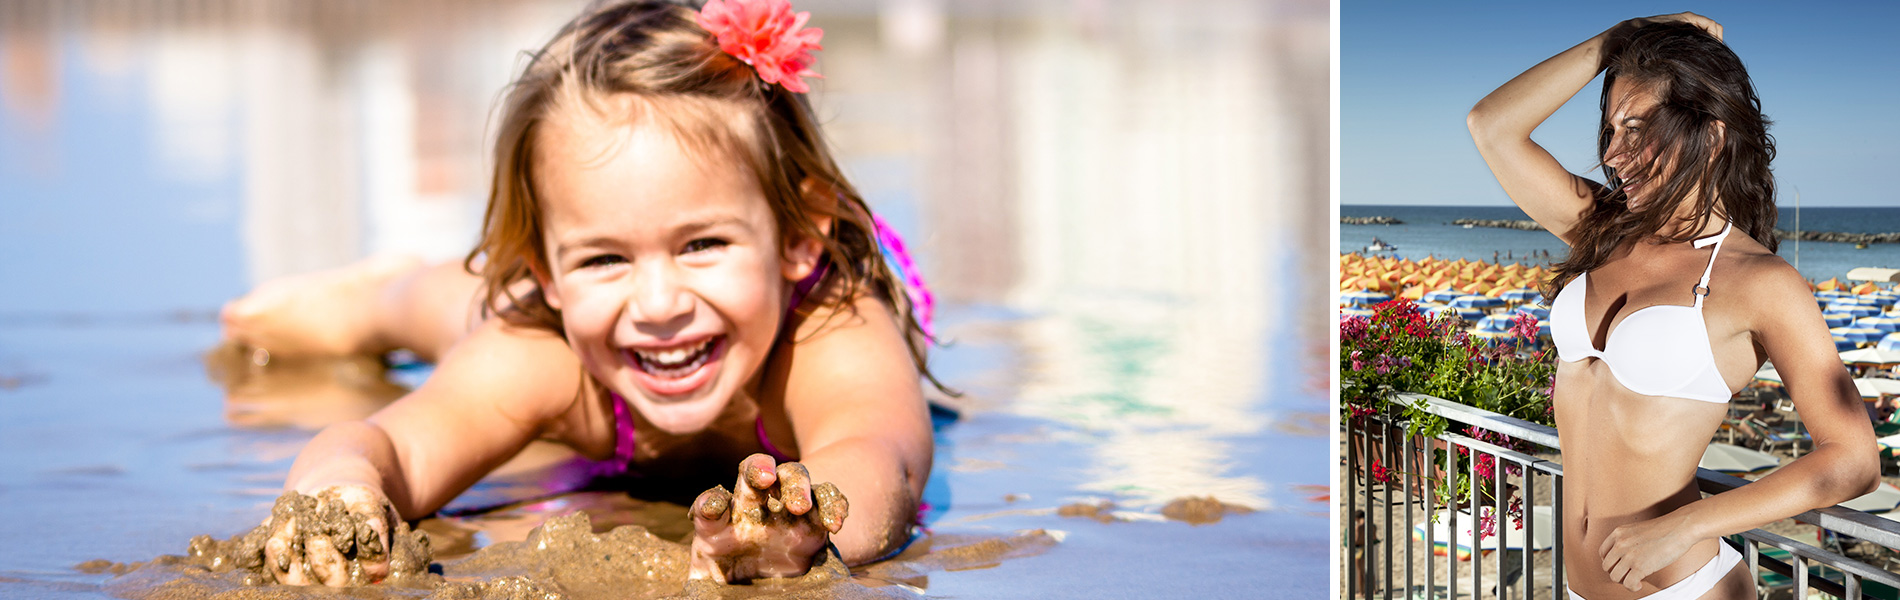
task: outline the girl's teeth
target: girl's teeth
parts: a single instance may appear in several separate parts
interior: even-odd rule
[[[656,363],[660,366],[672,366],[686,361],[690,358],[704,350],[712,340],[708,340],[695,347],[681,348],[662,351],[653,351],[639,350],[635,352],[643,359],[650,362]]]

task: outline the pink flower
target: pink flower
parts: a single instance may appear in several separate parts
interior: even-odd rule
[[[709,0],[697,16],[698,24],[714,35],[723,51],[754,67],[764,81],[781,85],[791,92],[808,93],[810,88],[800,77],[818,77],[809,67],[815,60],[808,51],[822,49],[819,43],[824,31],[817,28],[802,29],[811,15],[807,12],[792,13],[789,0]]]

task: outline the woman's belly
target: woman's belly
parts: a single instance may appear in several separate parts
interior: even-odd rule
[[[1696,466],[1727,411],[1726,405],[1691,400],[1638,395],[1619,385],[1602,362],[1588,359],[1572,363],[1558,362],[1554,412],[1562,440],[1564,565],[1569,587],[1590,600],[1624,600],[1643,597],[1686,577],[1715,557],[1718,547],[1713,539],[1698,543],[1679,559],[1645,579],[1641,590],[1632,592],[1611,580],[1603,568],[1601,548],[1616,527],[1659,517],[1702,498],[1695,481]]]

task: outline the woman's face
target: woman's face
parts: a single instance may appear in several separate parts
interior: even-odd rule
[[[535,189],[542,201],[549,270],[542,283],[549,304],[561,311],[567,340],[593,378],[621,394],[648,421],[668,433],[686,434],[703,430],[750,384],[774,345],[786,302],[787,278],[804,277],[810,266],[783,260],[773,214],[755,179],[733,161],[702,158],[705,153],[688,151],[671,131],[652,124],[616,122],[558,111],[538,130],[534,161]]]
[[[1611,100],[1605,120],[1612,131],[1612,138],[1603,164],[1614,169],[1623,182],[1623,187],[1630,210],[1639,210],[1654,198],[1656,188],[1673,173],[1673,161],[1665,161],[1658,165],[1659,141],[1649,134],[1650,116],[1660,101],[1657,95],[1647,87],[1633,83],[1627,79],[1618,79],[1611,87]]]

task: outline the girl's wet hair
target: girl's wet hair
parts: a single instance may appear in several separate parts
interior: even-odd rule
[[[899,282],[882,258],[869,208],[833,160],[805,96],[762,81],[751,66],[721,51],[715,39],[695,21],[695,10],[678,4],[645,0],[595,1],[536,53],[505,94],[494,153],[495,168],[480,240],[464,264],[483,279],[483,311],[517,325],[562,332],[561,313],[546,303],[534,273],[548,273],[541,205],[533,180],[532,167],[538,128],[560,111],[584,110],[609,122],[650,124],[664,127],[702,160],[730,161],[754,174],[772,210],[781,247],[796,239],[817,239],[825,246],[828,269],[823,278],[841,287],[839,307],[849,311],[854,300],[869,292],[891,304],[904,324],[908,348],[920,373],[948,393],[925,366],[927,339]],[[828,233],[819,223],[829,218]]]
[[[1653,237],[1666,242],[1688,242],[1714,218],[1717,201],[1734,226],[1773,252],[1778,246],[1772,230],[1776,222],[1775,183],[1769,166],[1776,148],[1754,87],[1739,58],[1724,43],[1692,23],[1665,23],[1637,26],[1604,72],[1598,145],[1600,162],[1620,153],[1653,149],[1655,158],[1648,164],[1625,164],[1625,173],[1603,163],[1607,184],[1573,230],[1572,249],[1566,259],[1554,266],[1546,297],[1554,297],[1570,279],[1603,265],[1615,250],[1629,240]],[[1612,88],[1619,79],[1659,99],[1635,136],[1626,133],[1624,146],[1612,148]],[[1623,187],[1625,175],[1643,179],[1652,196],[1639,210],[1630,210]],[[1695,220],[1689,227],[1676,227],[1673,221],[1683,203],[1692,203]]]

